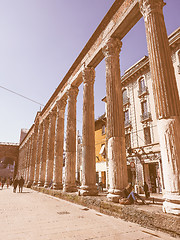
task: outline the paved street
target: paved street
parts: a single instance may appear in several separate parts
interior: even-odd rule
[[[77,240],[75,239],[82,240],[98,239],[107,240],[136,240],[144,239],[148,240],[163,239],[178,239],[171,237],[167,234],[146,229],[136,224],[126,222],[120,219],[117,219],[111,216],[107,216],[93,210],[91,210],[82,206],[67,202],[66,201],[25,188],[23,193],[13,193],[12,188],[6,189],[6,185],[3,190],[0,190],[0,239],[5,240]]]

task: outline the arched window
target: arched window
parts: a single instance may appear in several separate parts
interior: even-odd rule
[[[138,80],[139,88],[138,95],[140,98],[143,94],[144,95],[148,93],[147,87],[145,83],[145,79],[146,78],[142,77]]]
[[[139,81],[139,89],[142,93],[144,91],[146,86],[145,85],[145,79],[143,78],[142,77]]]
[[[127,89],[124,89],[122,93],[123,99],[123,105],[127,104],[128,102],[129,104],[129,97],[128,99]]]

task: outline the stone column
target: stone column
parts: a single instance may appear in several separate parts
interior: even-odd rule
[[[30,160],[31,152],[31,137],[30,137],[27,142],[27,165],[26,176],[25,183],[27,184],[28,183],[29,175]]]
[[[52,110],[49,115],[49,124],[48,137],[47,154],[46,167],[45,182],[44,187],[48,188],[50,184],[53,179],[53,174],[54,156],[54,150],[55,132],[56,114],[56,110]]]
[[[38,134],[37,145],[36,159],[35,168],[34,180],[33,185],[37,185],[38,184],[39,176],[39,174],[40,160],[41,154],[42,142],[43,128],[43,124],[39,124]]]
[[[31,146],[29,160],[29,165],[28,178],[27,187],[31,187],[32,183],[33,183],[34,169],[35,160],[34,159],[35,156],[34,156],[36,148],[34,141],[34,139],[36,140],[35,136],[35,132],[34,132],[31,137]]]
[[[55,144],[54,151],[55,149],[54,157],[54,161],[53,180],[53,188],[56,189],[61,189],[63,188],[62,181],[62,175],[63,163],[64,137],[64,119],[65,109],[67,101],[67,97],[64,97],[64,98],[57,101],[57,114],[56,125],[55,140]]]
[[[80,195],[97,195],[98,193],[96,185],[96,168],[95,147],[95,129],[94,108],[94,90],[95,72],[94,68],[88,68],[88,67],[83,70],[82,74],[83,80],[83,119],[82,140],[82,185],[80,188]]]
[[[78,90],[79,92],[78,87],[74,86],[70,86],[70,87],[67,93],[68,99],[67,119],[66,141],[66,149],[65,168],[65,180],[63,188],[63,191],[68,192],[72,192],[76,191],[75,169],[76,163],[76,105]]]
[[[37,142],[38,130],[39,120],[38,117],[34,125],[33,141],[32,146],[32,153],[30,167],[29,177],[28,186],[26,187],[31,187],[32,184],[34,179],[35,163],[36,156],[37,146]]]
[[[47,150],[48,137],[49,121],[49,116],[47,116],[43,121],[43,131],[42,142],[41,153],[40,160],[39,175],[38,186],[42,187],[43,185],[44,187],[45,177],[46,166]]]
[[[107,197],[109,201],[118,202],[122,189],[126,187],[128,183],[127,172],[127,166],[125,144],[124,116],[123,110],[122,87],[121,83],[120,72],[119,55],[122,44],[120,40],[116,39],[110,38],[106,43],[103,49],[104,57],[105,55],[106,71],[106,88],[107,110],[107,132],[108,150],[109,172],[109,182],[110,186]]]
[[[163,196],[165,200],[163,203],[163,208],[164,212],[172,213],[180,215],[180,133],[180,103],[178,93],[177,85],[174,72],[166,29],[163,14],[163,8],[164,4],[163,0],[140,0],[139,2],[140,10],[144,18],[149,56],[151,75],[153,82],[153,90],[155,101],[156,113],[158,121],[158,129],[160,140],[160,145],[162,160],[162,164],[165,190],[164,191]]]

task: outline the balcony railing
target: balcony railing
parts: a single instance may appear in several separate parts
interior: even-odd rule
[[[151,113],[149,112],[145,112],[147,113],[143,113],[140,117],[141,117],[141,122],[149,121],[152,120]]]
[[[144,95],[148,94],[148,88],[146,87],[144,87],[139,90],[138,91],[138,97],[140,97]]]

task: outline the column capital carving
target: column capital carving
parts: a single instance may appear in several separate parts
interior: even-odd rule
[[[120,39],[116,38],[109,38],[107,42],[106,42],[104,47],[102,49],[103,53],[105,57],[106,58],[111,56],[114,55],[118,54],[118,56],[121,50],[122,45],[122,41]]]
[[[49,122],[49,114],[43,121],[43,124],[46,128],[48,126]]]
[[[67,94],[68,98],[71,98],[76,99],[77,96],[79,91],[78,87],[74,85],[70,85],[69,89],[67,90]]]
[[[164,5],[166,5],[163,0],[139,0],[139,5],[141,14],[144,16],[145,19],[150,13],[154,12],[157,12],[162,13],[162,8],[163,10]]]
[[[51,119],[56,116],[57,112],[56,106],[55,108],[50,111],[49,114],[49,118]]]
[[[92,67],[85,67],[82,72],[82,76],[84,84],[85,83],[90,83],[94,84],[95,78],[95,69]]]
[[[56,105],[57,103],[57,109],[58,111],[62,110],[66,110],[65,109],[67,102],[67,95],[64,96],[64,97],[58,100],[57,99]]]

